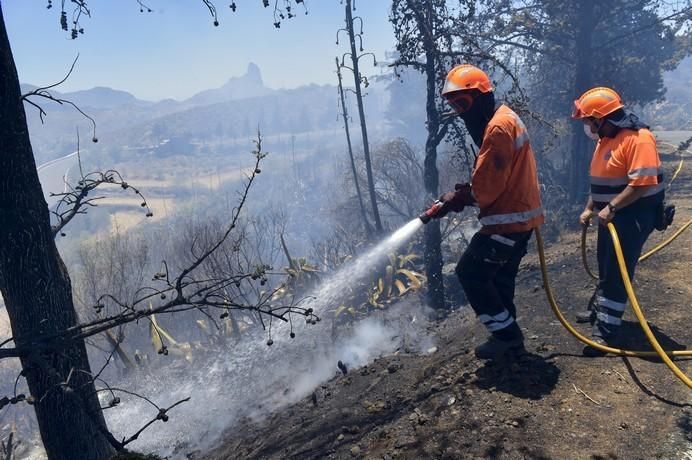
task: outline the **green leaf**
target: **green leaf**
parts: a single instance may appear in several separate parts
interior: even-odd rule
[[[205,319],[199,319],[195,321],[197,322],[196,323],[200,328],[201,329],[206,332],[209,332],[209,329]]]
[[[169,341],[171,345],[177,345],[177,341],[166,331],[158,324],[155,314],[150,315],[151,321],[150,325],[151,324],[158,330],[159,334]]]
[[[403,268],[406,264],[413,262],[413,261],[421,258],[421,256],[417,254],[413,253],[405,255],[403,255],[399,256],[399,266]]]
[[[397,280],[394,281],[394,283],[397,288],[399,292],[399,296],[400,296],[406,293],[409,289],[410,288],[406,287],[402,281],[397,279]]]
[[[420,288],[422,284],[419,278],[423,278],[421,274],[418,273],[411,270],[405,269],[400,269],[395,273],[404,275],[409,280],[409,284],[410,288],[415,290]]]

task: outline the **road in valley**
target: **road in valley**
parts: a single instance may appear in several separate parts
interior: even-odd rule
[[[78,166],[78,150],[67,155],[44,163],[38,166],[37,170],[44,194],[44,196],[50,209],[58,202],[58,197],[51,197],[49,193],[61,193],[66,191],[66,181],[69,181],[69,172]],[[81,151],[82,155],[85,152]]]

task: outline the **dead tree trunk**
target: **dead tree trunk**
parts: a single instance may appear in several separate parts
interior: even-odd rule
[[[356,45],[353,23],[351,0],[346,0],[346,24],[349,36],[355,84],[355,88],[360,121],[365,161],[368,183],[368,187],[375,225],[376,231],[381,234],[383,230],[377,203],[369,146],[367,130],[361,90],[361,75],[359,71],[358,55]]]
[[[424,183],[427,194],[433,197],[437,197],[439,193],[439,172],[437,166],[437,147],[442,140],[439,113],[436,106],[437,85],[438,77],[436,70],[436,46],[426,35],[425,58],[426,92],[427,139],[425,145],[424,174]],[[424,257],[428,282],[427,301],[432,308],[440,309],[445,307],[444,290],[442,271],[441,233],[439,220],[434,219],[425,226],[425,246]],[[428,3],[427,19],[432,18],[432,13],[430,3]],[[428,30],[432,30],[432,25],[428,23]],[[418,16],[420,21],[426,20],[422,17]]]
[[[42,348],[41,336],[57,333],[77,324],[77,315],[73,303],[70,278],[57,250],[50,227],[49,213],[38,177],[21,96],[18,77],[0,5],[0,137],[0,260],[0,288],[10,320],[16,348],[30,350],[20,358],[31,395],[35,398],[35,411],[44,446],[50,459],[108,459],[115,451],[106,438],[107,429],[92,380],[85,344],[82,340],[58,345],[57,349]]]
[[[353,175],[354,183],[365,230],[368,236],[372,236],[372,229],[367,217],[367,215],[362,197],[354,158],[352,148],[347,110],[342,83],[342,77],[338,57],[336,58],[336,64],[338,80],[338,86],[342,108],[342,114],[346,136],[349,157]]]
[[[579,3],[578,25],[576,45],[576,55],[577,59],[574,86],[575,97],[589,89],[592,84],[592,58],[591,53],[592,39],[596,21],[594,14],[595,2],[584,1]],[[580,122],[573,122],[570,154],[569,183],[569,193],[571,200],[575,203],[584,203],[588,194],[588,173],[590,161],[589,153],[593,148],[592,142],[585,136]]]

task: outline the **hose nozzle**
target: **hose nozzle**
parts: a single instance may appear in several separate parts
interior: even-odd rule
[[[436,200],[426,211],[418,216],[421,221],[425,224],[429,223],[431,219],[435,217],[438,214],[445,204],[444,201]]]

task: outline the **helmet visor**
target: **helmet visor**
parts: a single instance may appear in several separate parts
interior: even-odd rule
[[[581,119],[585,117],[586,116],[582,110],[582,108],[579,100],[575,100],[574,102],[574,106],[572,114],[572,118],[575,119]]]
[[[462,91],[451,93],[446,96],[447,100],[450,105],[457,113],[462,114],[468,112],[471,108],[473,104],[474,97],[470,92]]]

